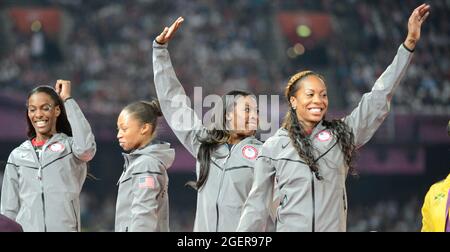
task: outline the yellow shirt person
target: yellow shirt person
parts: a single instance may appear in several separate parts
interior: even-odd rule
[[[422,232],[441,232],[450,231],[449,208],[448,206],[450,186],[450,173],[446,179],[436,183],[431,186],[425,197],[425,200],[422,209]]]

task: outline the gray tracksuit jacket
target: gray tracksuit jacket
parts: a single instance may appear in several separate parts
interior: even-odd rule
[[[275,135],[268,139],[264,144],[255,166],[255,180],[241,216],[238,231],[258,231],[262,229],[271,204],[272,183],[274,176],[278,184],[278,188],[280,195],[280,203],[276,210],[276,225],[277,231],[346,231],[347,207],[345,184],[348,171],[342,151],[337,143],[336,137],[320,122],[314,129],[310,136],[315,152],[316,161],[323,180],[317,180],[306,164],[302,161],[294,148],[286,130],[282,128],[277,131]],[[349,115],[342,119],[351,128],[354,134],[356,147],[358,148],[365,144],[370,139],[386,117],[390,109],[390,104],[395,88],[401,81],[412,58],[412,53],[401,45],[392,63],[379,78],[370,92],[364,94],[357,108]]]
[[[230,149],[224,144],[211,154],[210,170],[207,181],[198,192],[197,205],[194,227],[194,231],[208,232],[217,231],[227,232],[236,230],[243,205],[251,188],[253,180],[253,168],[257,155],[260,150],[262,143],[254,137],[247,137]],[[153,42],[153,60],[154,78],[157,95],[165,118],[177,137],[192,155],[196,158],[200,146],[199,137],[205,137],[206,129],[193,110],[189,107],[189,100],[181,84],[177,78],[171,63],[169,53],[167,49],[167,44],[163,45]],[[197,179],[199,176],[199,164],[197,161],[196,169]]]
[[[173,163],[175,156],[175,150],[167,143],[158,143],[154,142],[141,149],[135,150],[129,154],[123,153],[125,161],[124,166],[124,170],[118,182],[119,186],[116,207],[115,232],[154,232],[169,232],[169,210],[168,187],[168,179],[167,170]]]
[[[80,205],[79,196],[87,174],[87,162],[94,157],[96,150],[96,145],[91,128],[78,105],[72,98],[65,102],[65,107],[68,119],[72,129],[73,138],[63,133],[54,134],[44,146],[38,157],[29,139],[12,151],[7,161],[3,182],[1,200],[1,213],[21,224],[24,231],[80,231]]]

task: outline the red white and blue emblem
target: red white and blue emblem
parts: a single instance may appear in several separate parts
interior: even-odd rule
[[[331,138],[332,137],[330,132],[328,130],[324,130],[320,132],[316,135],[316,137],[317,139],[322,142],[329,141]]]
[[[258,151],[255,147],[248,145],[247,145],[242,148],[242,152],[243,156],[247,159],[254,160],[258,155]]]
[[[62,152],[64,149],[64,145],[62,143],[56,142],[58,143],[54,143],[49,146],[49,149],[54,152]]]
[[[144,177],[140,177],[138,181],[138,188],[141,189],[149,188],[150,189],[154,189],[155,187],[155,180],[153,176],[146,176]]]

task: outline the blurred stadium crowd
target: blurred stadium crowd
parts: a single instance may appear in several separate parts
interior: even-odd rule
[[[184,16],[186,21],[170,46],[170,53],[179,78],[190,95],[194,86],[203,86],[203,94],[222,94],[232,89],[249,90],[257,94],[282,94],[287,78],[299,69],[310,68],[322,73],[327,79],[332,98],[332,109],[347,111],[355,106],[363,93],[370,90],[374,82],[390,62],[406,36],[409,13],[421,2],[416,0],[394,1],[390,0],[370,1],[340,0],[303,1],[233,0],[158,1],[154,0],[115,1],[107,0],[49,0],[39,1],[0,1],[1,20],[0,73],[1,97],[9,97],[11,106],[24,103],[27,92],[38,84],[49,84],[60,78],[71,79],[76,98],[83,110],[94,116],[91,120],[109,117],[115,118],[122,107],[131,101],[155,97],[151,59],[152,41],[161,30],[179,16]],[[432,11],[415,54],[414,60],[393,100],[395,112],[402,113],[450,115],[450,24],[448,20],[450,0],[436,0],[431,3]],[[416,195],[403,202],[391,201],[374,202],[371,206],[350,205],[348,231],[418,231],[420,227],[420,207],[424,195]],[[330,17],[332,30],[325,41],[316,41],[322,51],[319,58],[310,58],[307,45],[304,54],[296,58],[288,57],[287,50],[293,46],[290,40],[281,36],[277,15],[287,11],[325,13]],[[46,29],[36,22],[32,32],[21,32],[8,15],[8,10],[16,7],[55,7],[63,13],[60,32],[52,34],[41,32]],[[94,195],[84,192],[82,196],[82,210],[83,224],[86,231],[112,231],[114,222],[115,198],[111,195],[99,206]],[[191,231],[194,210],[178,208],[171,212],[171,228],[175,231]]]
[[[363,92],[369,91],[376,79],[390,62],[393,54],[406,35],[406,25],[409,13],[419,1],[291,1],[240,0],[230,1],[158,1],[152,0],[130,1],[81,1],[50,0],[41,2],[62,8],[67,18],[64,33],[59,34],[55,46],[45,46],[40,50],[34,33],[16,33],[13,26],[6,39],[11,47],[2,53],[0,64],[0,83],[7,94],[21,97],[38,83],[51,83],[58,75],[77,83],[76,90],[81,104],[92,112],[100,114],[115,114],[131,100],[146,99],[155,95],[152,87],[151,44],[153,38],[179,15],[185,16],[187,21],[170,49],[178,75],[188,90],[195,86],[203,86],[205,94],[221,94],[236,87],[250,90],[257,94],[281,94],[286,80],[299,66],[293,61],[286,60],[285,50],[277,50],[278,47],[287,48],[289,41],[278,46],[276,18],[276,13],[290,10],[324,12],[331,16],[334,32],[326,43],[326,52],[319,61],[329,62],[321,68],[330,86],[336,86],[339,92],[337,104],[343,104],[341,108],[353,108]],[[413,64],[394,99],[396,109],[408,112],[439,113],[448,113],[450,100],[450,73],[449,23],[445,14],[450,8],[447,0],[433,1],[432,17],[423,33],[423,37],[414,59],[421,64]],[[303,57],[308,57],[308,47]],[[45,38],[48,44],[52,38]],[[315,65],[308,64],[309,69]]]

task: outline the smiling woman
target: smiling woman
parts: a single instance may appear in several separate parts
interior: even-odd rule
[[[48,86],[40,86],[32,90],[28,96],[26,114],[28,129],[28,140],[12,151],[8,159],[3,181],[1,204],[1,213],[22,225],[24,231],[81,231],[80,220],[80,203],[79,196],[87,174],[87,162],[94,157],[96,150],[96,144],[90,126],[78,105],[71,96],[71,81],[58,80],[54,89]]]
[[[39,86],[31,91],[28,97],[27,106],[27,113],[28,135],[29,138],[41,142],[48,139],[57,132],[64,132],[67,136],[72,136],[72,132],[65,110],[62,99],[58,95],[53,88],[46,86]]]
[[[397,53],[392,62],[375,83],[371,91],[365,94],[356,108],[350,114],[339,120],[326,121],[325,117],[328,106],[327,90],[324,78],[311,71],[304,71],[294,74],[287,84],[285,93],[289,106],[289,111],[281,128],[264,143],[255,165],[255,179],[252,189],[244,206],[238,227],[238,231],[262,231],[270,208],[275,179],[282,200],[276,210],[277,221],[276,225],[277,231],[346,231],[347,209],[347,202],[345,182],[348,173],[353,173],[352,162],[353,152],[369,141],[390,111],[390,103],[395,90],[401,81],[412,59],[414,48],[420,37],[421,25],[429,14],[430,5],[422,4],[413,11],[408,22],[408,35],[403,44],[399,46]]]
[[[200,232],[231,232],[236,230],[242,207],[251,188],[253,181],[253,169],[256,157],[263,143],[255,137],[259,119],[257,103],[253,95],[249,92],[238,90],[233,90],[222,96],[222,100],[214,106],[215,114],[214,123],[207,127],[188,104],[189,100],[181,83],[178,79],[172,65],[168,49],[168,43],[181,25],[184,19],[180,17],[169,27],[165,27],[161,34],[157,36],[153,44],[153,67],[155,88],[167,123],[184,146],[197,160],[196,169],[197,180],[188,182],[187,185],[197,190],[197,205],[193,231]],[[273,225],[268,225],[267,230],[272,229]],[[175,96],[179,102],[173,103]],[[267,218],[268,222],[272,224],[271,219]],[[174,115],[184,115],[180,117]]]

